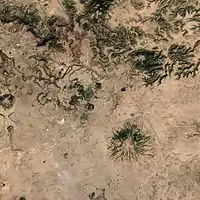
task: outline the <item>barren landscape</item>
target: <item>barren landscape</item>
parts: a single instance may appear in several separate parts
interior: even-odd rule
[[[200,0],[5,0],[0,0],[0,200],[200,200],[200,74],[199,70],[200,62]]]

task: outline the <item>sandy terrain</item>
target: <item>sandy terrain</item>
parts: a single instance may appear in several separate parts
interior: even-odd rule
[[[91,27],[83,16],[78,18],[85,10],[84,4],[74,0],[74,7],[70,9],[59,0],[0,1],[0,117],[1,121],[0,144],[0,200],[200,200],[200,75],[198,71],[200,50],[199,43],[200,34],[199,30],[200,2],[189,0],[177,1],[165,0],[148,1],[142,0],[117,0],[108,10],[105,26]],[[140,155],[135,159],[112,159],[109,147],[113,133],[127,123],[134,123],[144,132],[148,133],[150,138],[148,154]],[[142,49],[148,49],[150,54],[163,61],[157,63],[157,67],[163,64],[163,68],[151,73],[144,66],[144,71],[137,70],[130,63],[134,61],[136,54],[132,52]],[[107,35],[112,32],[116,33],[121,25],[126,30],[133,28],[134,32],[124,31],[120,42],[116,39],[119,35],[108,36],[112,44],[105,43]],[[188,50],[181,47],[180,54],[176,61],[172,47],[173,44],[188,46]],[[35,9],[43,21],[36,24],[37,18],[34,12],[28,15],[20,16],[27,8],[27,14]],[[14,11],[5,10],[5,6],[15,5]],[[55,23],[46,21],[52,16],[57,16]],[[152,61],[142,56],[136,59]],[[6,100],[2,99],[4,94],[9,94]],[[96,37],[99,33],[105,29],[105,33]],[[102,44],[106,45],[105,50],[101,50]],[[7,101],[13,105],[5,107]],[[191,5],[195,6],[196,10],[191,10]],[[163,7],[160,18],[158,12]],[[151,54],[150,50],[155,50],[155,54]],[[172,16],[175,11],[179,13]],[[188,56],[188,61],[183,60]]]

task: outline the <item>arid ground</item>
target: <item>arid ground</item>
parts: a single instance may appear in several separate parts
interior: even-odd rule
[[[0,163],[0,200],[200,200],[200,74],[198,70],[200,63],[200,0],[69,0],[0,0]]]

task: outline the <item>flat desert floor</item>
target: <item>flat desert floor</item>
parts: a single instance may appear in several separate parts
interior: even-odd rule
[[[0,200],[200,200],[200,74],[198,70],[200,63],[200,0],[194,0],[77,0],[0,0]]]

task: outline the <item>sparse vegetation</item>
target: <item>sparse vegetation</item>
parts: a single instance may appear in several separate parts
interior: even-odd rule
[[[146,133],[140,130],[136,124],[131,124],[127,123],[129,124],[124,124],[126,125],[115,132],[114,132],[112,138],[111,136],[111,141],[109,147],[108,147],[111,153],[111,158],[115,159],[128,160],[134,159],[137,160],[140,155],[144,155],[148,152],[149,148],[149,144],[150,138]]]
[[[132,4],[135,10],[140,10],[144,9],[145,5],[144,0],[131,0],[131,4]]]
[[[83,28],[86,30],[88,30],[95,26],[95,27],[99,27],[97,26],[100,25],[104,24],[109,11],[111,7],[114,3],[114,0],[97,0],[99,1],[93,0],[87,0],[82,2],[85,8],[83,13],[81,15],[77,16],[76,17],[77,22],[84,22]]]
[[[85,16],[95,23],[98,23],[104,21],[108,11],[112,5],[114,1],[115,0],[97,0],[99,1],[93,0],[89,0],[85,2]]]
[[[0,106],[2,106],[5,110],[9,109],[13,107],[15,102],[15,97],[11,94],[3,94],[5,95],[0,95]]]
[[[192,77],[196,76],[200,61],[200,42],[199,38],[200,24],[200,5],[199,0],[63,0],[54,1],[42,0],[34,1],[34,5],[28,5],[33,1],[11,0],[0,0],[0,33],[1,37],[0,64],[0,107],[2,108],[0,129],[2,170],[0,199],[12,198],[16,200],[26,200],[25,193],[32,199],[34,194],[40,198],[72,199],[77,198],[92,200],[123,199],[199,199],[199,191],[200,177],[198,149],[200,130],[198,109],[194,107],[198,104],[198,81],[175,81],[181,84],[176,84],[174,79]],[[151,131],[151,135],[136,123],[126,123],[111,132],[107,147],[109,159],[105,159],[105,140],[108,134],[98,135],[120,120],[125,120],[130,117],[136,118],[141,115],[140,122]],[[86,170],[72,182],[78,185],[70,191],[72,185],[69,181],[79,168]],[[154,87],[165,82],[173,82],[158,88],[141,88],[141,84]],[[125,165],[120,162],[114,164],[115,169],[111,169],[109,165],[114,160],[125,161]],[[63,43],[62,52],[56,50]],[[138,74],[143,78],[140,82],[136,77]],[[181,106],[184,112],[177,116]],[[133,178],[134,185],[127,186]],[[26,170],[23,177],[21,171]],[[134,170],[127,172],[133,166]],[[184,162],[182,158],[189,159]],[[192,166],[193,156],[195,161]],[[20,153],[14,151],[25,151]],[[132,177],[127,178],[131,173]],[[165,98],[169,97],[170,101]]]
[[[72,82],[72,83],[69,87],[70,90],[74,90],[75,94],[72,95],[70,101],[69,100],[69,105],[73,106],[77,106],[81,101],[84,101],[89,102],[94,95],[94,93],[92,89],[93,88],[87,87],[89,88],[84,88],[84,86],[77,80],[74,81],[76,82]],[[87,104],[86,106],[89,111],[93,106],[91,105],[93,104]]]
[[[102,189],[96,193],[99,193],[97,194],[94,192],[92,192],[92,193],[88,195],[89,200],[107,200],[105,193],[107,191],[104,189]]]
[[[75,4],[74,0],[64,0],[62,1],[64,8],[65,6],[66,10],[72,12],[76,10],[75,8]]]
[[[136,46],[137,43],[136,38],[140,37],[145,33],[138,27],[133,27],[129,29],[122,25],[117,26],[119,27],[111,28],[106,25],[106,19],[109,15],[109,11],[112,5],[114,5],[115,0],[103,0],[97,1],[89,0],[84,2],[85,10],[84,14],[77,17],[77,21],[85,32],[84,34],[88,35],[91,41],[90,45],[93,53],[93,57],[92,59],[98,62],[102,66],[105,71],[107,71],[111,69],[118,64],[126,62],[127,58],[127,52]]]
[[[157,81],[158,85],[162,83],[162,80],[169,76],[169,78],[173,72],[177,79],[182,78],[180,77],[186,78],[184,77],[188,78],[190,74],[193,78],[195,76],[199,66],[200,62],[199,60],[195,60],[195,48],[193,47],[188,47],[184,45],[172,44],[168,49],[166,54],[164,51],[158,49],[157,47],[150,50],[146,49],[140,49],[133,51],[130,55],[129,53],[130,59],[130,64],[132,64],[134,70],[135,69],[139,71],[140,72],[144,74],[143,78],[145,85],[145,86],[152,85]]]
[[[145,83],[146,86],[151,85],[155,82],[158,81],[159,85],[161,83],[162,79],[166,77],[167,76],[167,72],[164,67],[163,63],[164,63],[165,56],[163,55],[161,51],[153,50],[141,49],[137,49],[139,50],[134,51],[132,55],[133,61],[133,67],[143,73],[144,73],[144,75],[143,79]]]
[[[100,90],[102,88],[102,84],[100,82],[96,82],[95,84],[95,88],[96,90]]]
[[[17,199],[21,200],[26,200],[25,196],[22,196]]]
[[[189,77],[190,73],[193,77],[195,76],[198,69],[199,63],[200,65],[199,61],[197,62],[194,61],[195,53],[194,55],[195,48],[189,47],[184,46],[186,45],[182,45],[172,44],[168,50],[168,56],[170,59],[172,63],[171,64],[172,67],[176,65],[177,66],[178,66],[175,72],[175,77],[176,75],[178,79],[182,77]]]
[[[69,16],[71,24],[71,29],[73,29],[74,25],[74,20],[76,16],[76,8],[74,0],[63,0],[62,3],[67,12],[68,17]]]
[[[163,49],[148,49],[142,47],[136,50],[138,41],[144,37],[148,38],[150,34],[144,32],[141,27],[135,27],[127,28],[122,25],[112,28],[106,25],[106,16],[108,16],[110,8],[114,5],[115,1],[113,0],[99,0],[101,1],[87,0],[82,2],[85,8],[84,13],[79,15],[76,9],[76,4],[74,0],[63,0],[62,2],[67,14],[70,18],[70,28],[69,30],[73,32],[73,28],[76,20],[82,27],[91,40],[91,47],[93,54],[93,60],[97,61],[103,68],[107,72],[113,69],[116,65],[129,62],[134,68],[144,75],[143,78],[145,86],[152,85],[156,82],[161,85],[162,80],[173,73],[178,79],[182,77],[189,77],[189,75],[195,76],[200,62],[194,62],[195,52],[196,47],[200,45],[197,40],[197,46],[191,47],[182,44],[180,45],[175,43],[168,47],[168,53]],[[147,2],[147,8],[153,2],[157,2],[157,8],[151,17],[146,17],[145,20],[141,17],[139,19],[142,23],[149,22],[154,22],[157,26],[155,30],[155,34],[150,36],[156,41],[168,41],[173,38],[172,33],[182,32],[183,35],[188,33],[185,27],[188,22],[195,22],[191,30],[197,31],[197,24],[199,23],[200,9],[198,4],[195,0],[191,1],[184,0],[180,2],[175,2],[171,0],[164,1],[160,0],[156,0]],[[27,26],[28,31],[32,32],[38,40],[38,46],[60,47],[61,32],[57,28],[57,17],[53,16],[46,19],[40,15],[39,11],[33,6],[12,5],[3,2],[0,8],[0,21],[7,23],[16,21]],[[146,4],[142,1],[136,1],[132,0],[131,2],[137,11],[143,8]],[[75,95],[72,99],[72,102],[77,102],[80,98]],[[74,54],[73,55],[79,54],[79,50],[73,50]],[[191,18],[187,18],[189,14]]]
[[[15,63],[13,58],[8,57],[8,55],[1,50],[0,51],[0,73],[1,71],[0,76],[0,90],[1,92],[5,90],[5,88],[8,88],[8,92],[7,90],[6,93],[9,92],[10,92],[10,88],[13,87],[12,80],[15,76],[14,67],[15,67]]]
[[[161,34],[166,33],[169,37],[173,37],[171,35],[171,33],[183,32],[187,30],[185,28],[187,24],[193,22],[194,25],[191,28],[191,30],[195,29],[198,25],[195,23],[199,23],[200,15],[199,2],[196,0],[190,0],[192,1],[184,0],[180,1],[168,0],[152,0],[154,1],[149,1],[149,4],[156,2],[158,6],[156,10],[150,18],[151,21],[155,22],[158,26],[159,31]]]
[[[91,103],[87,103],[85,107],[86,109],[90,111],[94,110],[94,104]]]
[[[140,38],[143,33],[136,27],[134,27],[130,29],[123,27],[125,26],[120,26],[112,29],[107,27],[103,25],[99,25],[98,27],[92,27],[91,32],[92,30],[93,38],[91,41],[91,46],[93,53],[93,60],[96,60],[103,68],[106,72],[109,68],[112,68],[117,65],[121,63],[125,63],[131,58],[127,56],[129,51],[130,52],[133,48],[135,48],[137,44],[137,42],[136,38]]]
[[[3,2],[1,6],[0,4],[0,21],[4,23],[14,22],[16,21],[23,24],[27,26],[27,30],[31,32],[35,37],[39,39],[38,46],[42,46],[47,45],[50,47],[58,47],[59,45],[59,40],[60,36],[58,30],[57,32],[56,23],[56,18],[54,17],[55,20],[53,22],[51,17],[47,19],[41,17],[38,10],[33,6],[25,6],[27,7],[20,5],[13,5],[3,4]]]

